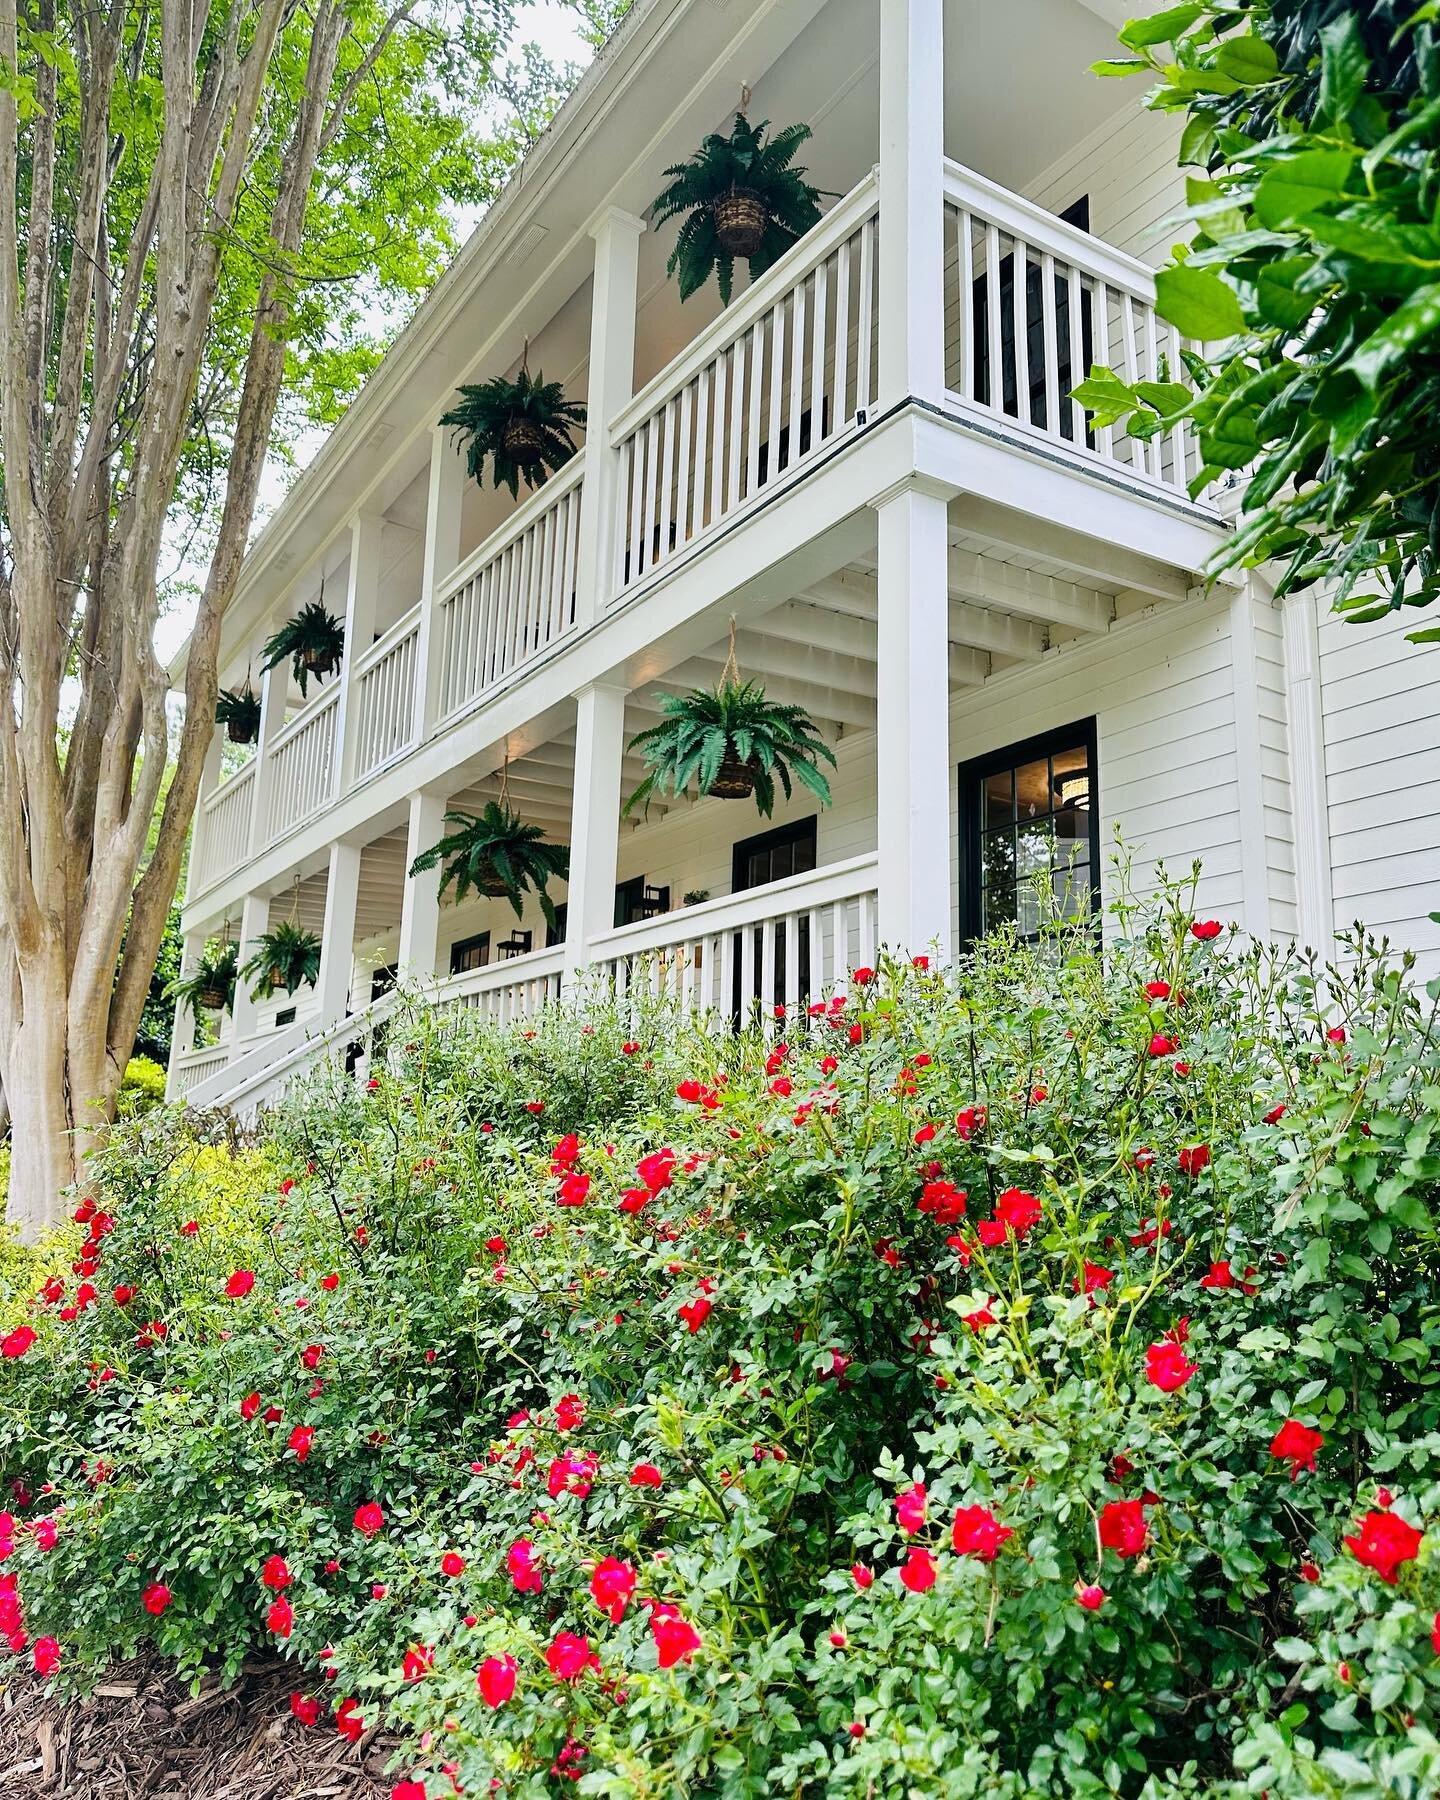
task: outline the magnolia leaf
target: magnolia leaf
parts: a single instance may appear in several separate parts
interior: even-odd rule
[[[1339,198],[1344,192],[1355,158],[1349,151],[1327,149],[1306,151],[1272,167],[1262,177],[1255,191],[1254,211],[1261,224],[1273,228],[1288,224]]]
[[[1174,6],[1145,17],[1129,20],[1117,34],[1120,42],[1128,48],[1138,49],[1159,44],[1172,43],[1204,14],[1206,7],[1196,2]]]
[[[1335,123],[1342,122],[1348,117],[1364,89],[1370,65],[1355,12],[1345,12],[1321,29],[1322,70],[1317,116]]]
[[[1239,336],[1245,332],[1245,323],[1235,291],[1216,274],[1182,263],[1159,271],[1156,276],[1157,312],[1187,337],[1202,342]]]
[[[1440,282],[1417,290],[1371,335],[1349,359],[1348,367],[1362,383],[1373,390],[1395,362],[1440,325]]]
[[[1216,67],[1225,75],[1245,87],[1263,85],[1276,79],[1279,73],[1278,59],[1272,46],[1263,39],[1252,34],[1228,40],[1221,45],[1216,55]]]

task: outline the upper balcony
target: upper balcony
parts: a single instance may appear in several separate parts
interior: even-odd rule
[[[1031,0],[1026,57],[1014,55],[1014,24],[975,0],[944,0],[944,79],[905,72],[884,95],[878,0],[757,4],[724,31],[695,0],[652,0],[537,151],[532,195],[507,194],[478,236],[495,238],[486,264],[468,247],[256,549],[227,636],[226,685],[240,681],[267,629],[315,591],[345,593],[349,650],[342,676],[304,697],[277,672],[267,684],[264,727],[255,757],[223,775],[218,753],[202,800],[189,899],[219,898],[257,857],[312,853],[319,825],[364,789],[393,811],[392,771],[417,784],[474,752],[473,720],[529,683],[538,710],[552,699],[538,672],[563,667],[567,692],[629,659],[653,635],[655,670],[683,660],[686,609],[718,611],[775,552],[772,540],[747,531],[795,494],[790,536],[825,529],[827,480],[839,509],[872,499],[899,467],[875,454],[849,490],[835,480],[908,404],[953,437],[951,487],[1036,523],[1032,568],[1064,573],[1053,527],[1123,543],[1115,518],[1142,523],[1134,547],[1190,571],[1213,536],[1213,510],[1188,496],[1196,449],[1184,430],[1143,445],[1088,424],[1069,391],[1094,361],[1137,375],[1175,372],[1181,345],[1155,315],[1152,273],[1135,252],[1175,198],[1168,129],[1085,69],[1109,48],[1109,28],[1085,0]],[[576,226],[605,206],[639,210],[696,135],[695,118],[717,126],[739,96],[738,67],[752,76],[751,116],[811,122],[810,177],[833,193],[821,223],[723,310],[710,294],[682,306],[663,274],[674,228],[607,251]],[[590,403],[589,439],[569,465],[520,501],[465,481],[460,457],[433,424],[459,382],[517,366],[527,341],[529,362]],[[646,138],[618,101],[626,69],[677,98],[675,115]],[[552,182],[547,171],[588,102],[590,157]],[[540,269],[529,261],[561,226],[560,195],[569,234]],[[684,605],[647,608],[694,570]],[[897,152],[884,131],[887,106],[909,133]],[[921,13],[941,0],[883,0]],[[659,32],[684,14],[686,42]],[[926,91],[939,111],[924,127]],[[304,570],[286,591],[280,570]]]

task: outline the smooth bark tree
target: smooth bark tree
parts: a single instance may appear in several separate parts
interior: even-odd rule
[[[377,354],[366,321],[403,312],[453,248],[449,218],[492,193],[511,158],[479,135],[475,111],[510,23],[503,0],[446,13],[428,0],[32,0],[0,0],[0,680],[12,703],[0,709],[0,1081],[13,1119],[9,1215],[31,1234],[53,1218],[91,1143],[109,1120],[150,986],[213,728],[220,625],[236,585],[268,455],[305,423],[333,419]],[[166,575],[185,533],[182,567],[201,570],[178,727],[153,641]]]

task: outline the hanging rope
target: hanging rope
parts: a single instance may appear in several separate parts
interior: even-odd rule
[[[509,812],[508,789],[508,748],[507,746],[502,763],[499,779],[498,804],[503,811]]]
[[[729,647],[727,659],[722,672],[721,687],[742,685],[736,652],[737,618],[732,614],[729,621]]]
[[[298,926],[298,905],[300,881],[298,873],[294,880],[292,891],[292,903],[290,921],[291,926]]]

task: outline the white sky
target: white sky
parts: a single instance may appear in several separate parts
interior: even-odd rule
[[[592,49],[577,30],[575,13],[555,0],[525,0],[518,11],[515,43],[508,60],[517,58],[524,43],[535,43],[555,66],[569,62],[581,65],[590,62]],[[158,624],[155,637],[157,652],[162,662],[168,662],[180,648],[189,631],[193,615],[193,604],[183,599],[164,614]],[[289,484],[274,470],[264,478],[252,538],[283,498]],[[317,452],[327,435],[318,430],[296,445],[296,454],[302,468]]]

